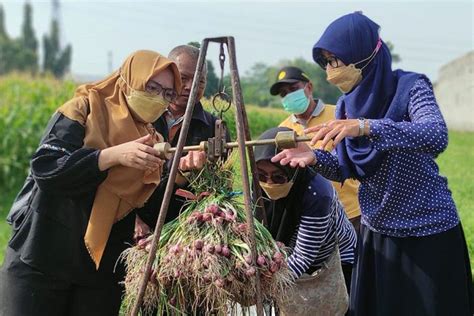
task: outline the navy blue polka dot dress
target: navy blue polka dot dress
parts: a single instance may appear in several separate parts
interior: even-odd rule
[[[439,169],[433,159],[447,147],[448,139],[447,128],[435,99],[430,83],[420,78],[412,89],[409,107],[409,113],[404,122],[395,122],[389,119],[370,120],[370,139],[373,146],[378,150],[388,153],[377,173],[371,177],[360,179],[359,200],[362,213],[362,223],[373,231],[397,237],[418,236],[425,236],[445,231],[459,224],[459,218],[445,177],[439,175]],[[340,180],[340,174],[337,157],[326,151],[316,150],[317,170],[327,177],[333,180]]]
[[[419,78],[411,89],[407,116],[400,123],[386,118],[369,120],[371,145],[376,149],[387,153],[376,173],[369,177],[360,179],[359,198],[362,216],[361,231],[358,246],[358,258],[354,268],[351,292],[351,314],[358,315],[470,315],[466,311],[472,310],[472,279],[467,249],[458,214],[447,183],[447,179],[439,174],[439,169],[434,159],[447,148],[448,138],[447,128],[436,101],[430,82],[425,78]],[[336,154],[317,149],[315,170],[327,178],[336,181],[342,181],[342,174]]]

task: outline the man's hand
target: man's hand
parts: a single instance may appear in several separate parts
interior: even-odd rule
[[[136,216],[135,223],[134,236],[133,236],[135,243],[137,243],[142,239],[144,239],[150,235],[151,233],[150,227],[137,215]]]
[[[307,166],[316,164],[316,158],[312,149],[306,143],[300,142],[296,148],[290,149],[286,149],[274,156],[271,160],[273,163],[280,162],[281,165],[285,165],[289,164],[292,168],[299,167],[304,168]]]
[[[182,171],[186,171],[198,169],[202,169],[207,159],[206,154],[204,151],[190,151],[188,154],[180,159],[179,168]]]

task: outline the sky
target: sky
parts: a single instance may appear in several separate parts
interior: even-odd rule
[[[302,57],[311,61],[311,49],[328,24],[342,15],[356,11],[361,11],[381,26],[381,38],[394,43],[394,52],[401,56],[402,61],[393,67],[427,74],[432,80],[436,80],[440,67],[472,50],[474,44],[473,1],[271,1],[125,1],[121,0],[105,1],[70,0],[60,2],[62,41],[73,45],[72,74],[104,77],[109,72],[108,53],[112,51],[112,68],[116,69],[131,52],[140,49],[150,49],[166,54],[175,46],[193,41],[200,41],[206,37],[230,35],[235,37],[239,71],[242,76],[257,62],[274,64],[281,60]],[[33,6],[33,19],[36,35],[39,39],[49,31],[52,14],[52,1],[30,1]],[[18,0],[0,1],[5,11],[7,31],[12,38],[19,35],[23,18],[23,0]],[[218,45],[209,46],[208,59],[218,66]]]

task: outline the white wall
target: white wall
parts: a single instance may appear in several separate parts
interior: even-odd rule
[[[439,71],[439,76],[434,88],[436,98],[446,121],[449,129],[464,131],[474,131],[474,50],[458,58],[443,66]]]

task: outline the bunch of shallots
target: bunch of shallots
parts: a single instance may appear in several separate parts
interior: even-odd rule
[[[255,304],[256,290],[255,282],[258,269],[260,275],[261,293],[265,300],[281,301],[294,281],[286,263],[287,255],[283,245],[274,241],[267,229],[258,221],[254,219],[257,253],[256,264],[253,266],[250,248],[249,233],[242,204],[229,190],[221,186],[218,191],[213,187],[207,188],[210,193],[203,199],[189,203],[177,219],[165,225],[160,238],[158,250],[151,275],[145,295],[143,309],[148,310],[157,310],[159,314],[186,314],[201,313],[228,314],[236,311],[236,303],[246,306]],[[125,305],[133,306],[143,274],[152,236],[147,240],[143,240],[136,246],[128,249],[123,255],[127,268]],[[209,173],[216,177],[222,176],[228,171],[222,163],[216,173]]]

